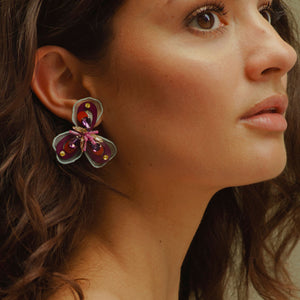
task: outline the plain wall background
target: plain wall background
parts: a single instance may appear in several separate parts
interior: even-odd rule
[[[296,13],[298,17],[298,21],[300,18],[300,0],[287,0],[286,2],[290,4],[290,6],[291,4],[293,8],[295,8]]]

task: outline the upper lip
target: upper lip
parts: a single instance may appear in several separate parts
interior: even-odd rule
[[[282,114],[282,115],[286,112],[288,105],[288,99],[287,95],[283,94],[278,94],[267,98],[260,102],[256,104],[245,113],[241,118],[242,119],[246,119],[259,114],[266,113],[275,113]]]

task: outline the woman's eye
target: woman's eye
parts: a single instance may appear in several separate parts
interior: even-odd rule
[[[222,26],[223,28],[224,24],[221,19],[221,16],[225,15],[224,8],[224,7],[220,5],[218,6],[207,6],[200,8],[196,10],[191,14],[187,17],[186,22],[187,26],[198,32],[203,33],[208,33],[214,31],[218,31]]]
[[[260,10],[261,15],[271,24],[272,24],[272,21],[273,11],[270,5],[269,4],[265,6],[261,9]]]
[[[205,31],[214,30],[220,27],[222,23],[221,22],[217,14],[213,12],[203,12],[201,13],[200,13],[196,16],[194,18],[190,23],[189,25],[197,28],[200,30]]]

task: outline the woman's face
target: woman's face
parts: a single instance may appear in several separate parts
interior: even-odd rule
[[[97,68],[97,76],[93,77],[93,96],[102,100],[104,105],[104,128],[118,148],[119,152],[115,164],[134,179],[149,177],[176,182],[190,181],[200,185],[215,187],[222,187],[247,184],[272,178],[278,175],[284,168],[286,161],[286,155],[283,137],[286,125],[284,119],[287,72],[292,68],[296,60],[296,52],[282,40],[270,23],[268,19],[272,14],[269,1],[246,0],[128,0],[114,18],[115,36],[105,62],[105,67]],[[275,110],[275,114],[266,114],[264,110]],[[259,112],[260,116],[243,119],[254,115]],[[270,97],[266,102],[261,102]]]

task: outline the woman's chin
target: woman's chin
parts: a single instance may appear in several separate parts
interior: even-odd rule
[[[244,180],[246,181],[240,185],[244,185],[252,184],[256,183],[266,181],[273,179],[281,175],[284,170],[286,166],[287,158],[286,160],[286,155],[281,155],[283,156],[276,158],[278,159],[270,160],[272,159],[267,159],[259,164],[253,165],[245,175],[245,177],[248,177],[248,180]]]

